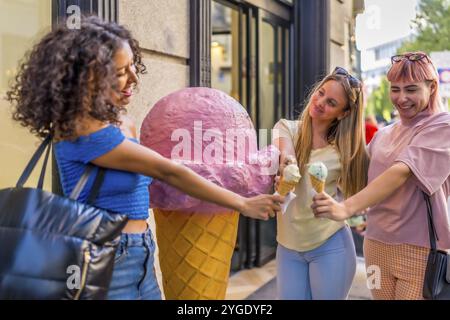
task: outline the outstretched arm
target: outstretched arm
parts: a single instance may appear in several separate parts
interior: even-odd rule
[[[103,167],[143,174],[165,182],[196,198],[214,203],[240,212],[251,217],[266,220],[268,219],[268,215],[281,210],[278,202],[282,202],[283,198],[269,195],[263,195],[252,198],[245,198],[232,192],[220,187],[198,175],[193,171],[180,164],[174,162],[147,148],[127,140],[125,140],[120,145],[104,155],[91,162],[97,165]]]
[[[335,201],[332,197],[325,193],[318,194],[314,196],[314,201],[311,207],[316,217],[333,219],[339,221],[344,220],[353,216],[382,201],[394,193],[397,189],[403,185],[412,174],[410,168],[402,162],[397,162],[369,184],[361,191],[343,202],[339,203]]]
[[[125,139],[115,148],[90,162],[102,167],[137,173],[156,178],[167,183],[191,196],[223,206],[240,212],[245,215],[253,218],[266,220],[276,212],[281,210],[279,203],[283,201],[283,197],[270,195],[262,195],[250,198],[243,197],[235,193],[220,187],[202,177],[186,167],[170,160],[162,156],[158,153],[150,149]],[[83,125],[79,130],[78,135],[86,135],[106,127],[108,125],[96,120],[92,121],[86,120]],[[130,119],[123,116],[121,128],[124,135],[136,138],[136,129],[133,123]]]
[[[143,174],[165,182],[181,190],[191,196],[223,206],[240,212],[248,216],[259,219],[267,220],[269,216],[273,214],[281,209],[278,203],[283,201],[284,198],[270,195],[262,195],[251,198],[245,198],[237,194],[220,187],[209,181],[203,178],[191,170],[180,164],[178,164],[145,147],[125,139],[121,144],[109,152],[99,157],[92,161],[96,165],[103,167]]]

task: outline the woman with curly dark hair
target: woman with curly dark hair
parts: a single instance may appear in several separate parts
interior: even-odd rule
[[[108,298],[113,299],[160,299],[161,297],[153,266],[154,243],[146,222],[148,216],[149,200],[148,187],[153,177],[166,182],[192,196],[236,210],[247,216],[260,219],[268,219],[268,215],[280,210],[281,197],[267,195],[245,198],[217,186],[184,167],[137,143],[135,126],[125,115],[125,106],[129,103],[140,74],[145,72],[138,44],[127,29],[114,23],[107,23],[95,17],[82,18],[81,28],[72,30],[63,25],[56,28],[46,36],[36,45],[20,68],[15,84],[7,94],[7,99],[16,106],[13,118],[42,138],[51,134],[55,141],[55,154],[64,194],[70,194],[79,178],[89,163],[106,169],[104,183],[95,202],[96,206],[116,213],[127,214],[129,221],[123,231],[116,259]],[[85,201],[95,176],[90,177],[86,189],[81,194],[79,200]]]

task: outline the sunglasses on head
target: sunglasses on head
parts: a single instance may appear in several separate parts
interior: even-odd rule
[[[417,61],[421,60],[425,58],[429,62],[431,62],[427,55],[424,53],[407,53],[409,54],[404,54],[396,55],[392,56],[391,59],[392,64],[400,62],[406,59],[410,61]]]
[[[360,80],[359,80],[348,73],[348,71],[341,67],[336,67],[333,72],[332,74],[335,75],[340,75],[345,76],[348,80],[351,87],[355,88],[359,88],[361,87],[361,83]]]

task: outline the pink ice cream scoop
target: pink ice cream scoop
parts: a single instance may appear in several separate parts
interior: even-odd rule
[[[244,107],[235,100],[221,91],[209,88],[186,88],[168,95],[157,102],[145,118],[141,128],[141,144],[159,153],[165,157],[181,163],[215,184],[247,197],[269,192],[273,182],[273,177],[278,167],[279,150],[271,145],[260,151],[257,150],[257,135],[250,118]],[[182,192],[162,182],[155,179],[150,187],[150,199],[151,207],[167,210],[176,210],[202,212],[223,212],[224,208],[189,196]]]

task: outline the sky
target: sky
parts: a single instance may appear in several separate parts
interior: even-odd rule
[[[365,0],[365,12],[357,16],[356,25],[356,40],[358,49],[362,51],[371,47],[407,36],[411,33],[411,20],[415,18],[418,0]]]

